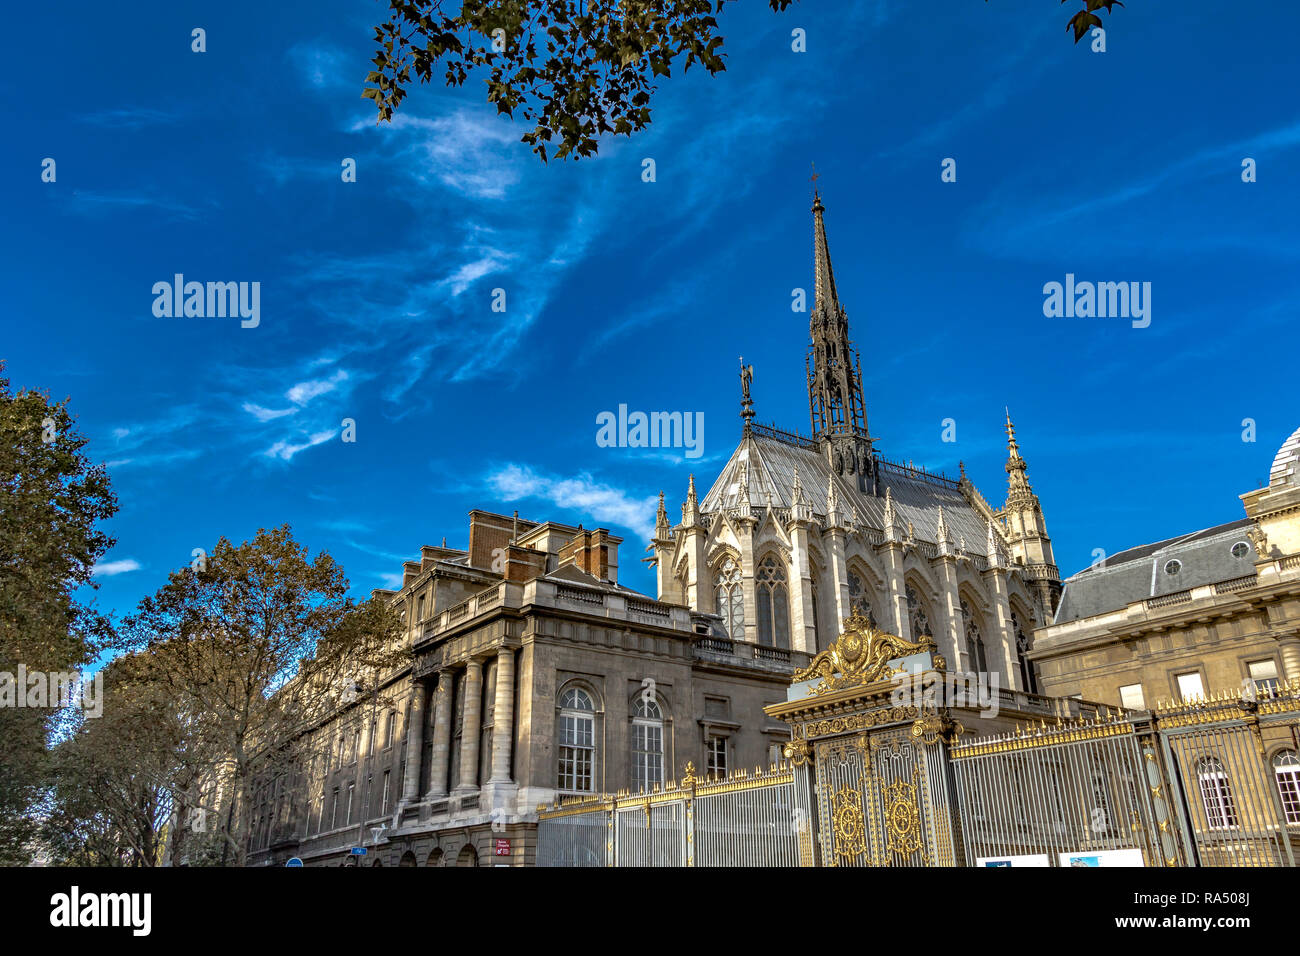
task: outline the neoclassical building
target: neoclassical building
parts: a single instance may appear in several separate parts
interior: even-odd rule
[[[962,671],[996,672],[1003,687],[1035,691],[1037,682],[1027,653],[1034,629],[1052,620],[1061,587],[1039,499],[1032,489],[1008,413],[1007,496],[1000,510],[990,505],[962,470],[957,480],[880,457],[869,432],[860,363],[850,340],[846,313],[838,298],[825,231],[823,203],[818,196],[813,203],[815,288],[806,371],[812,437],[754,423],[750,368],[742,369],[742,434],[738,447],[701,500],[692,475],[679,523],[670,522],[661,493],[653,549],[660,600],[718,615],[722,639],[809,653],[828,647],[855,606],[882,628],[907,639],[931,634],[951,665]]]
[[[1276,452],[1266,486],[1241,495],[1246,516],[1238,520],[1124,550],[1068,578],[1055,619],[1036,634],[1032,656],[1040,670],[1044,692],[1143,709],[1163,701],[1180,702],[1277,686],[1280,682],[1300,680],[1300,433],[1297,429]]]
[[[255,790],[249,862],[276,866],[295,856],[308,865],[530,865],[535,857],[536,806],[559,798],[647,789],[676,780],[689,761],[703,778],[773,763],[789,737],[789,726],[764,714],[764,707],[783,699],[793,668],[807,664],[805,653],[717,640],[710,617],[642,595],[618,583],[618,537],[605,530],[471,511],[468,548],[425,546],[419,560],[406,563],[402,587],[374,594],[401,611],[412,663],[355,689],[320,724],[304,728],[282,751],[287,755]]]

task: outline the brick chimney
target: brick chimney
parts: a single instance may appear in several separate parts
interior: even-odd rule
[[[592,530],[579,530],[576,536],[557,553],[560,566],[570,561],[585,572],[602,581],[617,583],[617,549],[623,539],[610,534],[607,529],[600,528]]]

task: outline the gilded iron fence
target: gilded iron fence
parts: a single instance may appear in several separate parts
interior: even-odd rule
[[[1177,822],[1153,740],[1140,734],[1132,721],[1114,714],[1049,726],[1044,722],[999,735],[977,739],[951,747],[960,830],[966,866],[1177,866],[1186,862],[1176,834]]]
[[[766,770],[740,771],[719,780],[697,780],[689,763],[685,779],[641,794],[622,791],[617,794],[565,799],[552,807],[539,807],[537,865],[542,866],[611,866],[628,867],[681,866],[774,867],[815,865],[808,786],[798,787],[792,767],[783,763]]]
[[[1245,697],[1224,694],[1210,700],[1159,705],[1156,711],[1160,737],[1168,761],[1176,770],[1183,813],[1183,830],[1188,843],[1193,846],[1198,864],[1206,866],[1296,866],[1300,821],[1283,806],[1279,778],[1270,759],[1278,752],[1295,753],[1300,722],[1300,681],[1278,687],[1249,688]]]

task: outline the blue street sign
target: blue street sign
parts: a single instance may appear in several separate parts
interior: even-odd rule
[[[367,849],[363,847],[353,847],[350,851],[352,855],[363,856],[367,854]]]
[[[285,867],[304,867],[303,861],[300,858],[294,857],[286,861]]]

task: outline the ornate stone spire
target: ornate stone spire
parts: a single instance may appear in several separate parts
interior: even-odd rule
[[[688,491],[687,499],[683,506],[683,523],[688,526],[693,525],[698,523],[699,515],[698,500],[694,478],[692,473],[689,478]]]
[[[1027,465],[1020,453],[1015,436],[1014,424],[1007,409],[1006,414],[1006,429],[1008,437],[1008,460],[1005,466],[1008,476],[1008,491],[1007,508],[1019,510],[1026,507],[1038,509],[1038,502],[1027,480]]]
[[[896,542],[898,539],[896,525],[896,514],[891,492],[887,486],[884,509],[884,526],[883,530],[885,542]]]
[[[990,520],[987,524],[986,555],[989,567],[1002,567],[1004,562],[1001,548],[999,547],[997,535],[991,521]]]
[[[951,540],[950,538],[942,505],[940,505],[938,513],[936,536],[939,556],[949,556],[952,552]]]
[[[659,493],[656,520],[656,538],[665,538],[668,536],[669,526],[665,503],[665,495],[662,489]]]
[[[839,527],[842,523],[842,517],[839,511],[838,498],[835,486],[834,475],[828,475],[826,518],[828,527]]]
[[[814,218],[814,299],[810,322],[811,344],[806,365],[808,382],[811,424],[814,437],[822,444],[832,471],[842,476],[857,476],[860,490],[871,491],[870,479],[874,466],[871,439],[868,432],[859,357],[855,363],[855,354],[849,338],[847,316],[838,298],[824,226],[824,206],[817,194],[812,207]]]

